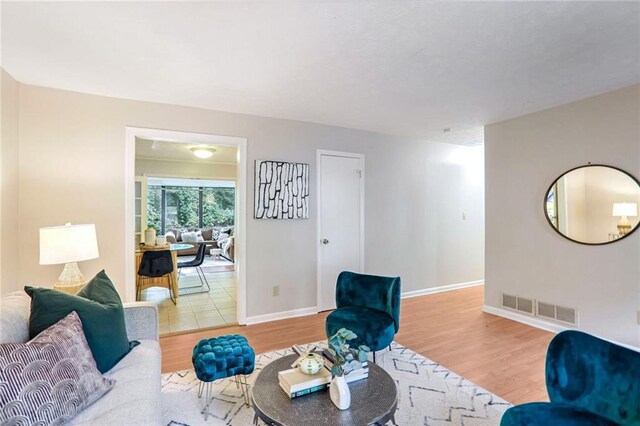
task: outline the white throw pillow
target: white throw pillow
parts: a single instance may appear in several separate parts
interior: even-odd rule
[[[185,232],[183,233],[182,234],[182,241],[186,243],[193,243],[198,241],[196,232]]]

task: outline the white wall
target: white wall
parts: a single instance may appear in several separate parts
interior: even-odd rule
[[[18,222],[18,119],[19,85],[10,75],[0,68],[1,92],[0,103],[1,107],[0,122],[1,129],[0,156],[0,180],[1,184],[0,199],[0,292],[5,293],[20,289],[18,281],[18,247],[19,241]]]
[[[181,161],[172,160],[142,159],[135,159],[135,173],[137,177],[145,174],[149,176],[175,177],[228,180],[235,180],[237,167],[233,164],[223,164]]]
[[[316,203],[312,194],[309,220],[271,221],[253,219],[253,165],[255,159],[274,159],[310,163],[311,188],[315,188],[316,149],[358,152],[366,155],[366,271],[401,275],[404,290],[409,291],[479,279],[483,278],[483,236],[482,177],[472,177],[465,170],[482,168],[482,157],[469,155],[474,149],[445,144],[424,142],[329,126],[167,105],[115,99],[21,85],[20,112],[20,259],[20,283],[51,285],[60,271],[60,266],[38,266],[38,227],[67,223],[96,223],[101,257],[79,265],[88,276],[105,267],[122,293],[125,274],[121,253],[129,246],[124,236],[124,170],[125,126],[163,129],[244,137],[248,139],[249,183],[247,222],[247,315],[251,316],[316,306]],[[271,287],[279,284],[281,296],[272,297]],[[467,216],[466,222],[461,219],[463,210]]]
[[[569,169],[589,162],[616,166],[635,176],[640,176],[640,84],[485,127],[486,225],[486,263],[485,304],[499,309],[501,292],[528,297],[547,302],[577,308],[581,329],[618,341],[638,346],[640,342],[636,317],[639,304],[640,276],[640,232],[613,244],[602,246],[589,246],[577,244],[561,237],[550,227],[544,217],[543,202],[546,190],[553,180]]]

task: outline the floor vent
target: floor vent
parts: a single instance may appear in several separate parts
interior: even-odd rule
[[[507,308],[531,315],[534,315],[535,300],[530,299],[506,294],[502,293],[502,306]]]
[[[570,324],[575,325],[577,324],[577,319],[576,312],[574,308],[563,307],[538,301],[537,304],[537,316],[540,317],[550,319],[561,322]]]

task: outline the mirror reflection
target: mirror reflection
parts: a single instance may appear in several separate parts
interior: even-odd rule
[[[545,199],[545,210],[549,223],[563,236],[577,242],[587,244],[603,244],[615,241],[628,235],[635,231],[639,224],[638,209],[640,202],[640,183],[633,177],[627,173],[614,167],[598,165],[588,165],[571,170],[562,175],[550,186]]]

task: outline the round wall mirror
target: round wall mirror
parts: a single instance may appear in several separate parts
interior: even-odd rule
[[[563,236],[575,242],[594,245],[611,243],[630,235],[639,227],[638,206],[640,202],[640,181],[624,171],[611,166],[599,165],[586,165],[568,171],[555,180],[547,191],[544,203],[544,209],[547,220],[554,229]]]

